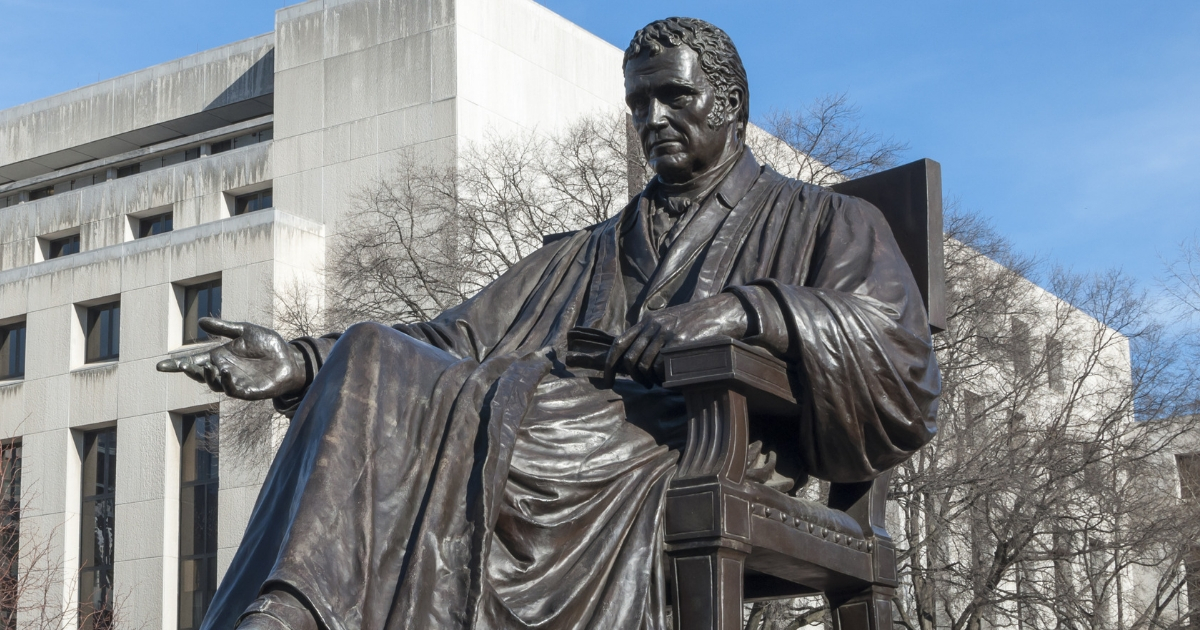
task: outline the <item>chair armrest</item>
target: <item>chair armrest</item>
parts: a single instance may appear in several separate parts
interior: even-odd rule
[[[664,387],[683,392],[687,398],[689,421],[688,437],[677,478],[686,479],[715,475],[740,484],[745,470],[749,414],[766,413],[777,415],[799,414],[800,410],[792,391],[786,362],[757,347],[725,336],[678,346],[662,352],[664,363]],[[885,524],[886,496],[891,473],[890,469],[872,481],[856,483],[831,483],[828,506],[844,512],[859,523],[866,535],[890,539]]]
[[[685,395],[689,418],[688,437],[676,476],[677,480],[713,478],[740,485],[745,475],[748,434],[748,414],[760,411],[778,413],[797,408],[791,389],[786,363],[763,350],[727,337],[719,337],[676,347],[662,353],[664,364],[664,387],[680,391]]]
[[[751,412],[765,411],[772,412],[799,411],[792,392],[786,362],[772,355],[768,351],[731,338],[722,336],[674,347],[660,353],[664,360],[664,387],[685,392],[703,388],[711,389],[725,387],[733,389],[745,395]]]

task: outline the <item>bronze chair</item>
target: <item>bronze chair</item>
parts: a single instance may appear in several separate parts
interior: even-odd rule
[[[827,504],[801,499],[771,487],[750,467],[763,459],[764,446],[783,446],[772,466],[787,473],[787,435],[777,432],[790,423],[768,420],[798,414],[787,365],[764,350],[728,338],[694,343],[664,352],[666,387],[684,392],[689,416],[688,439],[675,477],[668,491],[665,519],[665,538],[671,573],[674,625],[681,630],[733,630],[742,628],[743,602],[823,593],[830,603],[835,630],[891,630],[892,622],[891,600],[897,581],[895,549],[885,525],[885,502],[891,470],[870,482],[830,484]],[[944,328],[940,165],[931,160],[923,160],[834,186],[833,190],[868,200],[883,212],[919,285],[935,332]]]

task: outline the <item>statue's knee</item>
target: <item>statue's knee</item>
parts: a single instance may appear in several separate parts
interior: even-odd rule
[[[349,347],[359,346],[376,347],[381,343],[392,340],[401,333],[387,326],[372,322],[364,322],[352,325],[341,335],[338,341],[338,345]]]
[[[433,362],[424,365],[443,367],[458,360],[446,352],[416,339],[389,326],[371,322],[364,322],[349,327],[340,337],[327,363],[340,357],[349,360],[353,357],[374,356],[385,361],[397,360],[402,361],[407,365],[414,361],[424,360]]]

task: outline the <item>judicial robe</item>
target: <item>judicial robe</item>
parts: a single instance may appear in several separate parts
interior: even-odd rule
[[[867,202],[788,178],[758,164],[747,149],[711,194],[687,215],[662,255],[649,242],[647,227],[654,182],[615,217],[534,251],[471,299],[428,322],[390,327],[360,323],[343,333],[293,341],[304,352],[312,378],[305,393],[275,402],[293,420],[267,477],[242,541],[204,622],[204,630],[231,628],[260,589],[288,588],[331,630],[422,628],[663,628],[666,599],[661,547],[664,498],[682,439],[684,404],[678,395],[621,378],[605,389],[596,373],[563,365],[567,331],[579,325],[618,335],[647,312],[729,291],[737,294],[750,315],[748,341],[768,347],[795,367],[794,391],[803,408],[788,428],[795,442],[786,446],[803,474],[840,482],[864,481],[903,461],[932,437],[940,384],[926,316],[916,284],[881,213]]]

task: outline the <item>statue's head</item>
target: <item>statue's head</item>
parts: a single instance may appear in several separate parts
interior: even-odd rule
[[[673,17],[651,23],[637,32],[625,52],[623,62],[627,102],[649,164],[666,181],[686,181],[713,167],[732,151],[740,149],[748,116],[748,87],[745,70],[733,42],[723,30],[699,19]]]

